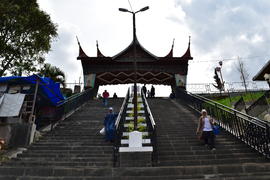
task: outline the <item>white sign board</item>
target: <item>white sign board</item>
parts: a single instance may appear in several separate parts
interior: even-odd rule
[[[137,131],[134,131],[130,133],[129,136],[129,147],[142,147],[142,133]]]

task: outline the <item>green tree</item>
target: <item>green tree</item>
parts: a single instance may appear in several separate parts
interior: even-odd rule
[[[30,72],[35,72],[37,66],[44,63],[44,54],[50,50],[52,41],[57,35],[57,28],[55,24],[51,21],[50,16],[43,11],[38,8],[37,0],[1,0],[0,5],[0,73],[0,77],[8,73],[15,75],[30,74]]]
[[[63,71],[59,68],[48,63],[45,63],[43,67],[40,69],[38,74],[41,76],[48,77],[55,81],[55,82],[59,82],[64,88],[65,86],[65,75]]]

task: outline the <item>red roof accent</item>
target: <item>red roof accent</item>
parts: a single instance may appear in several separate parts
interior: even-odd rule
[[[174,38],[173,41],[172,46],[170,52],[163,58],[173,57],[173,53],[174,43]]]
[[[98,41],[96,42],[97,50],[97,57],[105,57],[101,52],[99,48]]]
[[[79,57],[88,57],[81,47],[80,45],[79,48]]]
[[[79,58],[83,57],[81,58],[88,57],[90,56],[87,56],[85,52],[83,50],[81,46],[77,36],[76,36],[79,48],[79,54],[78,58]]]
[[[187,51],[186,51],[182,57],[185,58],[191,59],[192,61],[193,57],[191,57],[190,48],[190,35],[189,37],[189,42]]]

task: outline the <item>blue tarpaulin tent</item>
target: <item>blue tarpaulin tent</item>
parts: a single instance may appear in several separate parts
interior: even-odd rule
[[[34,86],[37,82],[38,79],[39,81],[39,90],[38,92],[42,94],[53,106],[56,106],[61,104],[64,102],[64,98],[60,90],[60,83],[55,83],[52,79],[45,77],[41,77],[37,75],[31,75],[33,76],[24,77],[18,76],[0,77],[0,84],[5,83],[10,84],[8,83],[21,84],[34,84]]]

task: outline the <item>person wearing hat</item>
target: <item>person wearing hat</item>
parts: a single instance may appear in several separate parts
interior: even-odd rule
[[[215,147],[214,139],[215,137],[213,130],[214,121],[213,120],[210,116],[207,115],[207,111],[204,109],[202,109],[200,118],[199,119],[198,125],[196,133],[198,136],[198,134],[200,135],[200,139],[204,140],[204,144],[209,147],[212,151],[216,150]]]
[[[113,142],[115,137],[115,122],[118,115],[118,114],[113,112],[113,108],[111,106],[108,110],[108,112],[105,117],[104,121],[105,133],[105,140],[107,141],[109,141]]]

